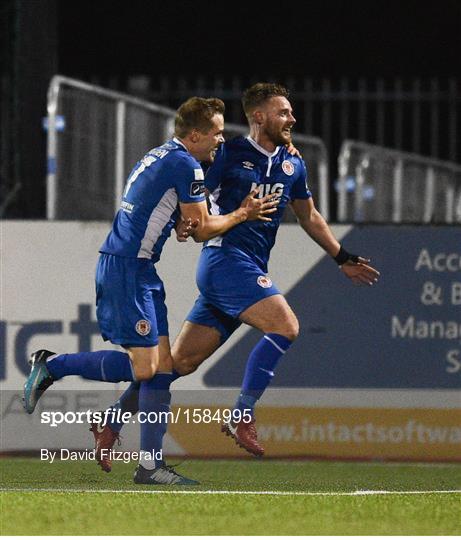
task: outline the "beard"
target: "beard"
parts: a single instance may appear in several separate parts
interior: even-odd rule
[[[284,132],[278,127],[269,125],[265,127],[266,133],[272,143],[278,146],[289,144],[291,141],[291,133]]]
[[[209,153],[209,155],[208,162],[211,163],[214,161],[218,150],[217,148],[213,148]]]

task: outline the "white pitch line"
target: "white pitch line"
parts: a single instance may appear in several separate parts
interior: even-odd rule
[[[271,491],[246,491],[214,490],[159,490],[155,489],[147,490],[111,490],[107,489],[97,490],[73,489],[45,488],[33,488],[29,489],[17,488],[1,488],[0,492],[28,492],[71,493],[109,493],[113,494],[118,493],[141,494],[174,494],[195,495],[199,494],[206,495],[263,495],[286,496],[357,496],[380,495],[409,495],[432,494],[461,494],[461,489],[449,490],[430,490],[408,491],[365,490],[359,490],[351,492],[301,492],[293,491],[289,492]]]

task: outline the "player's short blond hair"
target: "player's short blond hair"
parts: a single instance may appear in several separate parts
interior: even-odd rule
[[[217,98],[211,98],[191,97],[178,108],[175,118],[175,135],[181,138],[187,136],[194,128],[203,133],[207,133],[212,127],[212,119],[216,114],[220,114],[224,115],[225,110],[225,106],[223,101]]]
[[[242,99],[242,104],[244,112],[248,119],[250,119],[252,113],[262,104],[270,98],[279,96],[287,98],[289,97],[289,91],[282,85],[275,83],[257,83],[244,91]]]

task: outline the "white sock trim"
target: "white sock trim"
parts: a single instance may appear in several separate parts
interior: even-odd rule
[[[130,356],[126,353],[128,357],[128,360],[132,376],[132,382],[139,382],[136,377],[135,374],[134,367],[131,360]]]
[[[286,350],[282,349],[276,342],[266,335],[264,335],[264,338],[270,342],[273,346],[283,354],[287,353],[286,352]]]
[[[105,372],[104,367],[104,362],[105,358],[104,355],[101,361],[101,372],[102,380],[106,382],[107,381]]]

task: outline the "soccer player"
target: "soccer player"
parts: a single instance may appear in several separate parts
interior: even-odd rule
[[[68,354],[58,354],[45,350],[36,351],[30,358],[31,372],[24,386],[24,405],[27,412],[32,414],[41,395],[53,382],[70,375],[79,375],[86,379],[110,382],[139,381],[139,408],[146,416],[163,408],[164,393],[163,388],[172,376],[172,364],[168,337],[167,314],[163,284],[156,272],[155,263],[159,261],[163,246],[170,234],[180,211],[187,224],[182,233],[187,236],[193,222],[196,234],[201,238],[212,238],[249,219],[271,220],[267,215],[275,211],[276,204],[268,198],[260,200],[253,193],[242,198],[241,203],[227,215],[210,216],[205,201],[202,170],[199,161],[212,161],[219,146],[223,141],[224,117],[224,103],[216,98],[208,99],[193,97],[179,107],[175,119],[175,137],[159,147],[152,149],[135,166],[128,178],[120,208],[115,217],[112,228],[101,249],[96,272],[96,311],[102,337],[123,347],[126,351],[109,350]],[[158,435],[152,424],[144,423],[141,427],[141,455],[141,459],[134,476],[134,482],[147,484],[166,483],[196,483],[179,475],[162,461],[158,462],[152,457],[160,448],[156,446]]]
[[[268,260],[284,210],[290,204],[305,232],[331,256],[345,275],[355,283],[371,285],[378,279],[379,273],[369,265],[367,259],[348,253],[338,242],[324,219],[316,209],[308,187],[306,166],[300,157],[289,153],[286,146],[291,143],[291,131],[296,121],[285,88],[277,84],[257,83],[244,93],[242,103],[250,128],[249,137],[238,137],[222,145],[205,177],[205,186],[208,192],[213,215],[221,215],[235,210],[243,196],[258,188],[260,198],[272,194],[278,198],[279,204],[270,222],[247,221],[205,243],[198,265],[197,279],[200,295],[188,316],[172,348],[173,365],[177,374],[185,375],[194,371],[201,363],[215,352],[243,322],[260,330],[264,334],[249,356],[240,393],[235,406],[236,417],[242,420],[225,424],[221,430],[234,438],[237,444],[256,456],[262,455],[264,450],[258,442],[254,419],[254,407],[273,377],[277,364],[296,338],[299,330],[298,320],[284,297],[267,275]],[[136,388],[132,385],[115,406],[124,411],[136,412]],[[121,429],[121,424],[104,427],[107,440]],[[194,237],[198,242],[204,239],[199,232]],[[245,421],[249,412],[252,421]],[[99,436],[95,434],[97,446]]]
[[[260,330],[264,334],[249,355],[241,389],[235,407],[235,411],[240,411],[242,420],[225,424],[221,429],[252,454],[261,455],[265,452],[258,442],[253,418],[250,423],[244,420],[243,411],[249,411],[252,416],[255,406],[272,379],[278,363],[297,337],[299,329],[298,320],[284,297],[266,274],[269,257],[285,207],[290,204],[303,230],[334,259],[343,273],[355,283],[371,285],[377,280],[379,273],[368,264],[368,260],[348,253],[338,242],[324,219],[316,209],[307,184],[307,170],[302,159],[287,152],[286,146],[291,140],[291,130],[296,122],[286,89],[278,84],[257,83],[244,93],[242,101],[250,129],[249,137],[240,137],[223,144],[206,176],[205,186],[209,193],[213,214],[220,215],[237,207],[239,197],[257,187],[261,197],[269,193],[277,195],[280,201],[271,223],[243,223],[226,233],[207,242],[201,253],[197,273],[197,283],[201,294],[190,312],[172,351],[175,369],[183,375],[192,372],[222,344],[242,322]]]

